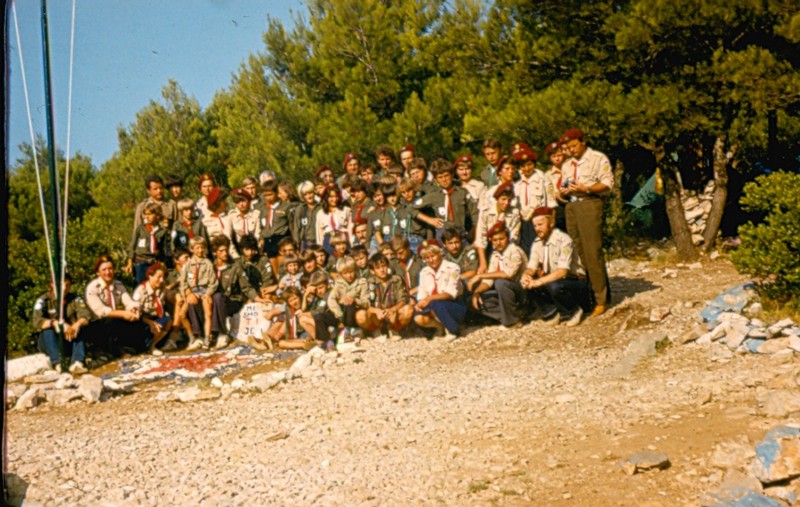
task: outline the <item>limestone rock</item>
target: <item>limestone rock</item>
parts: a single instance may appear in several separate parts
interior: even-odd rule
[[[671,311],[669,307],[656,307],[651,309],[649,317],[650,322],[659,322],[663,320],[670,315]]]
[[[667,454],[650,451],[640,451],[619,462],[618,465],[629,475],[633,475],[641,471],[656,469],[667,469],[670,465],[670,461]]]
[[[753,464],[754,475],[764,484],[769,484],[793,478],[800,477],[800,425],[783,425],[774,428],[767,433],[764,438],[755,448],[756,458]]]
[[[58,379],[55,384],[55,389],[66,389],[74,387],[77,385],[73,377],[70,373],[62,373]]]
[[[706,327],[704,324],[699,324],[694,327],[687,330],[682,333],[676,337],[673,341],[678,344],[685,344],[690,342],[696,340],[704,334]]]
[[[103,380],[90,374],[84,374],[80,379],[78,385],[78,389],[80,393],[86,401],[93,403],[100,401],[100,399],[103,389]]]
[[[774,354],[781,351],[789,348],[790,342],[788,338],[778,338],[776,339],[769,340],[761,344],[757,348],[757,352],[761,354]]]
[[[54,370],[50,370],[43,373],[27,376],[22,380],[28,384],[42,384],[55,382],[60,379],[60,374]]]
[[[49,358],[45,355],[40,353],[8,360],[6,366],[6,382],[9,383],[17,382],[26,377],[34,375],[47,370],[51,369],[51,364]]]
[[[752,446],[744,436],[740,441],[732,442],[724,442],[716,446],[710,458],[709,464],[714,467],[725,470],[730,469],[744,468],[756,456]]]
[[[82,398],[82,394],[76,389],[54,389],[45,391],[45,394],[48,402],[57,405],[63,405],[68,403],[71,401]]]
[[[220,397],[220,392],[216,390],[201,390],[197,385],[189,388],[177,391],[175,393],[177,400],[185,403],[199,401],[212,400]]]
[[[17,410],[24,410],[36,407],[40,403],[45,400],[45,396],[39,388],[34,386],[29,389],[19,397],[14,408]]]
[[[218,377],[214,377],[211,381],[211,385],[216,388],[219,389],[223,388],[224,382]]]
[[[783,389],[767,390],[757,393],[756,397],[756,401],[760,408],[762,413],[769,416],[780,417],[786,417],[796,412],[800,412],[800,392]]]
[[[248,385],[249,388],[258,392],[263,392],[271,389],[282,382],[286,380],[286,372],[271,372],[273,373],[266,374],[254,375],[252,380]]]

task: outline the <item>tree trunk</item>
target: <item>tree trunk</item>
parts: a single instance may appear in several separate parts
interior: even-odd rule
[[[692,240],[692,236],[687,222],[683,205],[680,194],[680,186],[677,180],[675,170],[671,168],[662,166],[661,171],[664,183],[665,199],[665,203],[666,211],[677,252],[681,260],[692,260],[696,258],[697,254]]]
[[[704,232],[704,236],[703,251],[707,253],[713,249],[716,243],[716,239],[724,212],[727,199],[727,193],[728,175],[727,168],[729,160],[729,156],[725,150],[726,139],[725,135],[718,135],[715,141],[713,149],[713,168],[716,187],[715,188],[712,201],[712,207],[709,213]]]

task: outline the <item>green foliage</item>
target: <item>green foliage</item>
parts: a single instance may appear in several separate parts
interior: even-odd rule
[[[745,194],[741,200],[743,207],[750,211],[765,213],[764,222],[758,224],[748,223],[739,228],[739,233],[742,243],[732,256],[733,262],[740,271],[753,276],[760,280],[759,287],[768,297],[783,301],[792,300],[794,306],[800,306],[800,232],[800,175],[782,172],[778,172],[765,176],[760,176],[744,187]]]

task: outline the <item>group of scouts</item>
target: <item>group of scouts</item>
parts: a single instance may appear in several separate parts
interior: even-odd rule
[[[278,180],[271,170],[245,180],[229,194],[207,173],[198,178],[199,199],[185,198],[181,178],[150,176],[145,182],[149,196],[135,210],[134,226],[124,271],[136,277],[133,294],[116,278],[114,260],[105,254],[93,264],[97,277],[87,284],[84,299],[69,293],[68,278],[63,311],[57,309],[52,290],[35,302],[34,320],[41,349],[59,369],[62,351],[70,358],[70,372],[85,372],[86,342],[99,345],[112,354],[224,348],[235,338],[259,349],[325,347],[331,349],[345,341],[371,337],[398,340],[410,334],[412,321],[428,338],[438,334],[455,340],[464,318],[491,319],[511,329],[533,318],[550,325],[577,326],[586,314],[602,315],[610,298],[601,238],[603,199],[614,186],[608,157],[588,147],[582,130],[570,129],[543,150],[549,160],[543,165],[527,143],[515,143],[505,155],[499,141],[488,139],[482,145],[487,164],[475,179],[472,155],[462,155],[453,162],[438,158],[429,164],[407,144],[397,154],[385,145],[376,150],[377,165],[363,165],[354,152],[345,155],[339,178],[329,165],[318,167],[314,180],[295,184]]]

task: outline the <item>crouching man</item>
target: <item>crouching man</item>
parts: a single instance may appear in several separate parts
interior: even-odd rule
[[[534,210],[533,221],[536,238],[531,248],[530,259],[521,280],[521,284],[528,292],[528,299],[531,310],[538,308],[540,316],[544,319],[546,325],[556,326],[564,319],[566,326],[577,326],[581,321],[584,311],[582,307],[588,306],[590,297],[588,284],[578,256],[574,252],[572,240],[569,235],[556,228],[552,209],[541,207]]]

